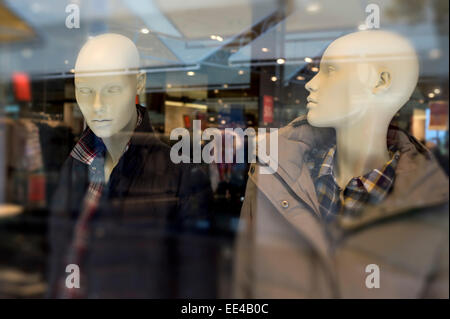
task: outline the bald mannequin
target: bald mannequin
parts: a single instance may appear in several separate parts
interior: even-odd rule
[[[126,37],[118,34],[103,34],[90,39],[82,48],[78,55],[75,66],[75,89],[76,99],[87,124],[97,137],[101,138],[107,149],[105,160],[105,182],[108,182],[112,171],[119,161],[136,127],[137,117],[135,101],[136,94],[141,94],[145,89],[146,74],[138,71],[139,65],[139,53],[133,42]]]
[[[418,58],[415,51],[407,40],[396,34],[383,31],[364,31],[350,34],[335,40],[326,50],[321,60],[319,73],[305,87],[310,93],[307,106],[308,110],[307,120],[310,124],[317,127],[331,127],[336,129],[337,148],[336,179],[342,190],[353,177],[361,176],[373,169],[382,167],[390,158],[386,143],[388,128],[393,117],[409,99],[417,83],[419,70]]]

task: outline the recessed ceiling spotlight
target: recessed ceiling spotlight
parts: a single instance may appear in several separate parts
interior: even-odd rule
[[[366,24],[363,23],[358,26],[358,30],[363,31],[367,30],[368,28]]]
[[[316,13],[320,11],[321,9],[321,5],[318,3],[311,3],[306,7],[306,11],[312,14],[312,13]]]

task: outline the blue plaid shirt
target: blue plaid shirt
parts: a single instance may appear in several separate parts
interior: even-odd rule
[[[336,151],[335,145],[327,150],[315,151],[311,152],[307,161],[315,186],[321,213],[323,217],[326,221],[331,221],[338,214],[347,214],[352,215],[359,214],[364,205],[369,204],[378,204],[384,199],[391,189],[393,185],[395,177],[395,170],[397,166],[400,155],[399,151],[390,150],[392,158],[380,169],[375,169],[362,176],[354,177],[343,190],[339,185],[336,180],[334,172],[334,162]]]

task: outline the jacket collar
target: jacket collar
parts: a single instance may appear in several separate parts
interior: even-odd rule
[[[357,218],[350,218],[342,216],[338,219],[338,223],[341,229],[348,230],[353,230],[380,221],[405,214],[422,209],[428,209],[448,203],[449,199],[449,182],[448,178],[431,153],[419,142],[412,136],[400,130],[396,130],[394,135],[388,136],[388,138],[394,138],[396,145],[401,153],[397,167],[394,185],[391,192],[381,204],[374,206],[370,206],[366,208],[363,214]]]

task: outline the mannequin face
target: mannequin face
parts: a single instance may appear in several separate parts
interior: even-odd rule
[[[371,99],[370,94],[370,82],[362,79],[368,80],[369,74],[372,70],[372,66],[368,64],[353,63],[346,59],[334,59],[332,49],[325,52],[320,64],[320,71],[311,81],[306,84],[306,88],[310,93],[307,99],[308,103],[307,105],[308,111],[307,117],[310,124],[319,127],[338,127],[342,125],[347,125],[353,121],[357,120],[363,116],[367,109],[367,102]]]
[[[75,67],[75,89],[76,99],[89,128],[100,138],[108,138],[122,131],[135,129],[133,125],[128,125],[136,115],[135,100],[136,94],[142,94],[145,90],[146,74],[140,72],[136,74],[139,66],[139,53],[134,43],[130,39],[118,34],[109,33],[97,36],[85,43],[78,55]]]
[[[335,40],[325,51],[320,64],[320,71],[305,87],[310,93],[307,106],[308,110],[307,119],[311,125],[319,127],[332,127],[337,128],[349,126],[358,121],[390,121],[395,114],[408,100],[416,85],[418,77],[418,60],[414,49],[407,40],[396,34],[385,31],[372,30],[352,33]]]
[[[136,75],[89,76],[77,75],[75,79],[76,98],[87,124],[94,134],[101,138],[108,138],[118,133],[130,122],[135,111],[135,100],[137,84],[137,79]]]

